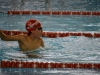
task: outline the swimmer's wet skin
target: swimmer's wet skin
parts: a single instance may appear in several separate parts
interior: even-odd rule
[[[21,51],[28,51],[35,50],[40,47],[44,47],[44,43],[42,38],[41,37],[42,33],[43,29],[42,31],[42,26],[40,22],[39,21],[34,19],[31,19],[27,21],[26,24],[26,29],[28,32],[28,34],[26,35],[22,34],[18,35],[12,35],[14,36],[9,35],[5,35],[0,29],[0,37],[2,40],[9,41],[18,41],[19,46]]]

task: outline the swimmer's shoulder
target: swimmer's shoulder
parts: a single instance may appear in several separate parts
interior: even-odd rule
[[[15,36],[18,37],[22,40],[27,38],[27,35],[22,34],[19,34]]]

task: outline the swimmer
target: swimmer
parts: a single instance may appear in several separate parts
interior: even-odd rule
[[[38,20],[32,19],[31,19],[27,21],[26,24],[26,29],[28,32],[28,34],[27,35],[21,34],[12,36],[10,35],[5,35],[0,29],[0,36],[1,40],[10,41],[18,41],[19,47],[21,51],[30,51],[35,50],[40,47],[44,47],[44,43],[42,37],[41,39],[42,31],[43,31],[42,28],[41,24]]]

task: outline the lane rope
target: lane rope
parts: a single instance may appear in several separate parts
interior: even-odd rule
[[[100,11],[43,11],[29,10],[8,10],[7,13],[9,15],[95,15],[100,16]]]
[[[61,37],[75,36],[82,36],[92,38],[100,38],[100,33],[96,33],[82,32],[62,32],[58,31],[58,32],[47,31],[43,31],[42,33],[42,37],[54,38]],[[6,30],[2,30],[2,31],[4,34],[13,36],[14,35],[23,34],[27,35],[27,32],[23,31],[12,31]]]
[[[2,60],[0,64],[1,68],[73,68],[88,69],[100,69],[100,63],[77,63],[69,62],[71,63],[67,62],[69,63],[65,62],[67,63],[57,62],[33,62],[23,61],[19,61],[11,60],[13,61],[7,60]],[[94,15],[99,16],[100,14],[100,13],[98,10],[97,12],[93,11],[36,11],[30,10],[32,11],[28,10],[8,10],[7,13],[9,15]],[[55,32],[45,31],[42,33],[42,37],[54,38],[61,37],[76,36],[83,36],[91,38],[100,38],[100,33],[96,33],[82,32]],[[23,31],[15,31],[1,30],[5,33],[3,34],[10,35],[14,35],[23,34],[27,35],[27,32]]]
[[[20,61],[16,60],[18,61],[14,60],[10,61],[12,60],[2,60],[0,64],[1,68],[72,68],[87,69],[100,69],[100,63],[77,63],[73,62],[75,63],[71,62],[70,63],[68,62],[69,63],[65,62],[67,63],[59,62],[35,62],[31,61],[33,62],[25,61]],[[45,37],[54,38],[61,37],[76,36],[80,36],[91,37],[100,38],[100,33],[86,33],[82,32],[84,33],[78,32],[60,32],[62,33],[58,32],[49,32],[46,31],[42,33],[42,36]],[[10,35],[14,35],[23,34],[27,35],[27,32],[23,31],[11,31],[3,30],[1,31],[5,33],[3,34]]]
[[[11,60],[13,61],[7,60],[2,60],[1,63],[1,68],[73,68],[86,69],[100,69],[100,63],[75,63],[71,62],[73,63],[69,62],[71,63],[67,62],[69,63],[65,62],[67,63],[57,62],[37,62],[29,61],[31,62],[25,61],[19,61]]]

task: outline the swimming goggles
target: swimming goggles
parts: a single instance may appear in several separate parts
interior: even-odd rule
[[[44,28],[40,27],[36,29],[41,30]]]

